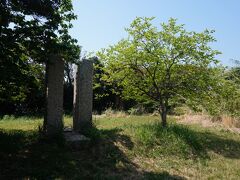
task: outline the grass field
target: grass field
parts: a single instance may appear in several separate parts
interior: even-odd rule
[[[74,149],[65,145],[63,141],[56,140],[56,142],[47,142],[38,135],[38,126],[42,124],[42,119],[38,118],[22,117],[23,118],[5,117],[0,122],[0,179],[104,179],[240,179],[240,135],[222,129],[214,128],[204,128],[197,125],[183,125],[177,124],[172,118],[168,129],[163,129],[158,123],[158,117],[152,116],[115,117],[94,118],[96,128],[88,132],[93,141],[79,149]],[[71,117],[65,117],[65,126],[71,126]]]

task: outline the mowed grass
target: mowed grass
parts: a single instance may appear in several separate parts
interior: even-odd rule
[[[180,125],[171,117],[168,128],[162,128],[159,123],[159,117],[153,116],[101,117],[101,118],[93,116],[95,127],[86,133],[93,139],[90,143],[84,144],[78,149],[68,146],[63,142],[56,139],[55,141],[48,141],[40,136],[38,132],[38,128],[42,123],[42,119],[38,118],[22,117],[18,118],[10,117],[6,117],[0,121],[0,179],[87,179],[194,179],[240,179],[240,135],[218,128],[204,128],[197,125]],[[68,116],[64,118],[65,126],[72,126],[72,118]]]

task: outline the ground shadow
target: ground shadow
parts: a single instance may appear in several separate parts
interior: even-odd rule
[[[0,130],[0,179],[80,179],[164,179],[186,179],[180,176],[163,172],[156,173],[152,172],[147,172],[143,170],[134,163],[126,153],[130,152],[134,148],[134,144],[129,137],[123,134],[121,129],[101,130],[94,128],[91,132],[92,140],[91,142],[77,149],[67,146],[64,142],[57,140],[54,142],[48,142],[40,137],[36,131],[21,131],[11,130],[13,131]],[[197,156],[202,157],[207,157],[209,150],[228,158],[240,158],[240,143],[231,139],[226,139],[210,132],[199,132],[185,126],[177,126],[171,131],[181,138],[195,150]]]
[[[156,173],[141,171],[139,167],[130,160],[122,150],[120,150],[117,144],[119,143],[127,149],[132,149],[134,145],[130,138],[122,134],[120,129],[104,130],[95,130],[95,137],[93,141],[79,149],[75,149],[57,141],[59,143],[47,142],[41,139],[36,131],[10,131],[0,130],[0,179],[57,179],[55,178],[64,179],[97,179],[183,179],[185,178],[175,175],[171,175],[167,172]]]
[[[177,125],[177,124],[172,127],[169,129],[184,141],[192,148],[193,152],[196,157],[205,158],[209,158],[208,152],[213,152],[217,154],[225,157],[228,158],[240,159],[240,141],[236,141],[236,140],[224,137],[222,137],[214,133],[207,130],[199,132],[192,129],[187,126],[183,125]]]
[[[228,139],[221,137],[213,133],[209,132],[198,132],[196,133],[201,139],[201,143],[202,143],[204,148],[208,151],[211,151],[223,156],[227,158],[240,159],[240,141],[236,141],[232,139]]]

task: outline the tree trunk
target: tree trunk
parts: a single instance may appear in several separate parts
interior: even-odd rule
[[[167,111],[162,111],[161,115],[161,119],[162,121],[161,122],[163,127],[166,127],[167,125]]]
[[[161,117],[161,121],[162,127],[166,127],[167,125],[167,112],[168,110],[166,105],[165,104],[161,104],[159,110],[160,115]]]
[[[117,110],[121,110],[120,111],[124,109],[124,105],[123,101],[119,95],[116,95],[115,98],[115,107]]]

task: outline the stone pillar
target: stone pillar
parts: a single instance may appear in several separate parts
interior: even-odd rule
[[[49,61],[46,66],[46,96],[46,112],[44,121],[47,135],[56,135],[62,131],[63,127],[63,91],[64,71],[64,62],[60,56],[58,55],[52,55],[49,57]]]
[[[77,67],[74,83],[74,90],[73,111],[73,130],[77,132],[82,132],[87,128],[92,126],[92,112],[93,90],[92,86],[93,76],[93,64],[91,61],[87,60],[83,60]]]

